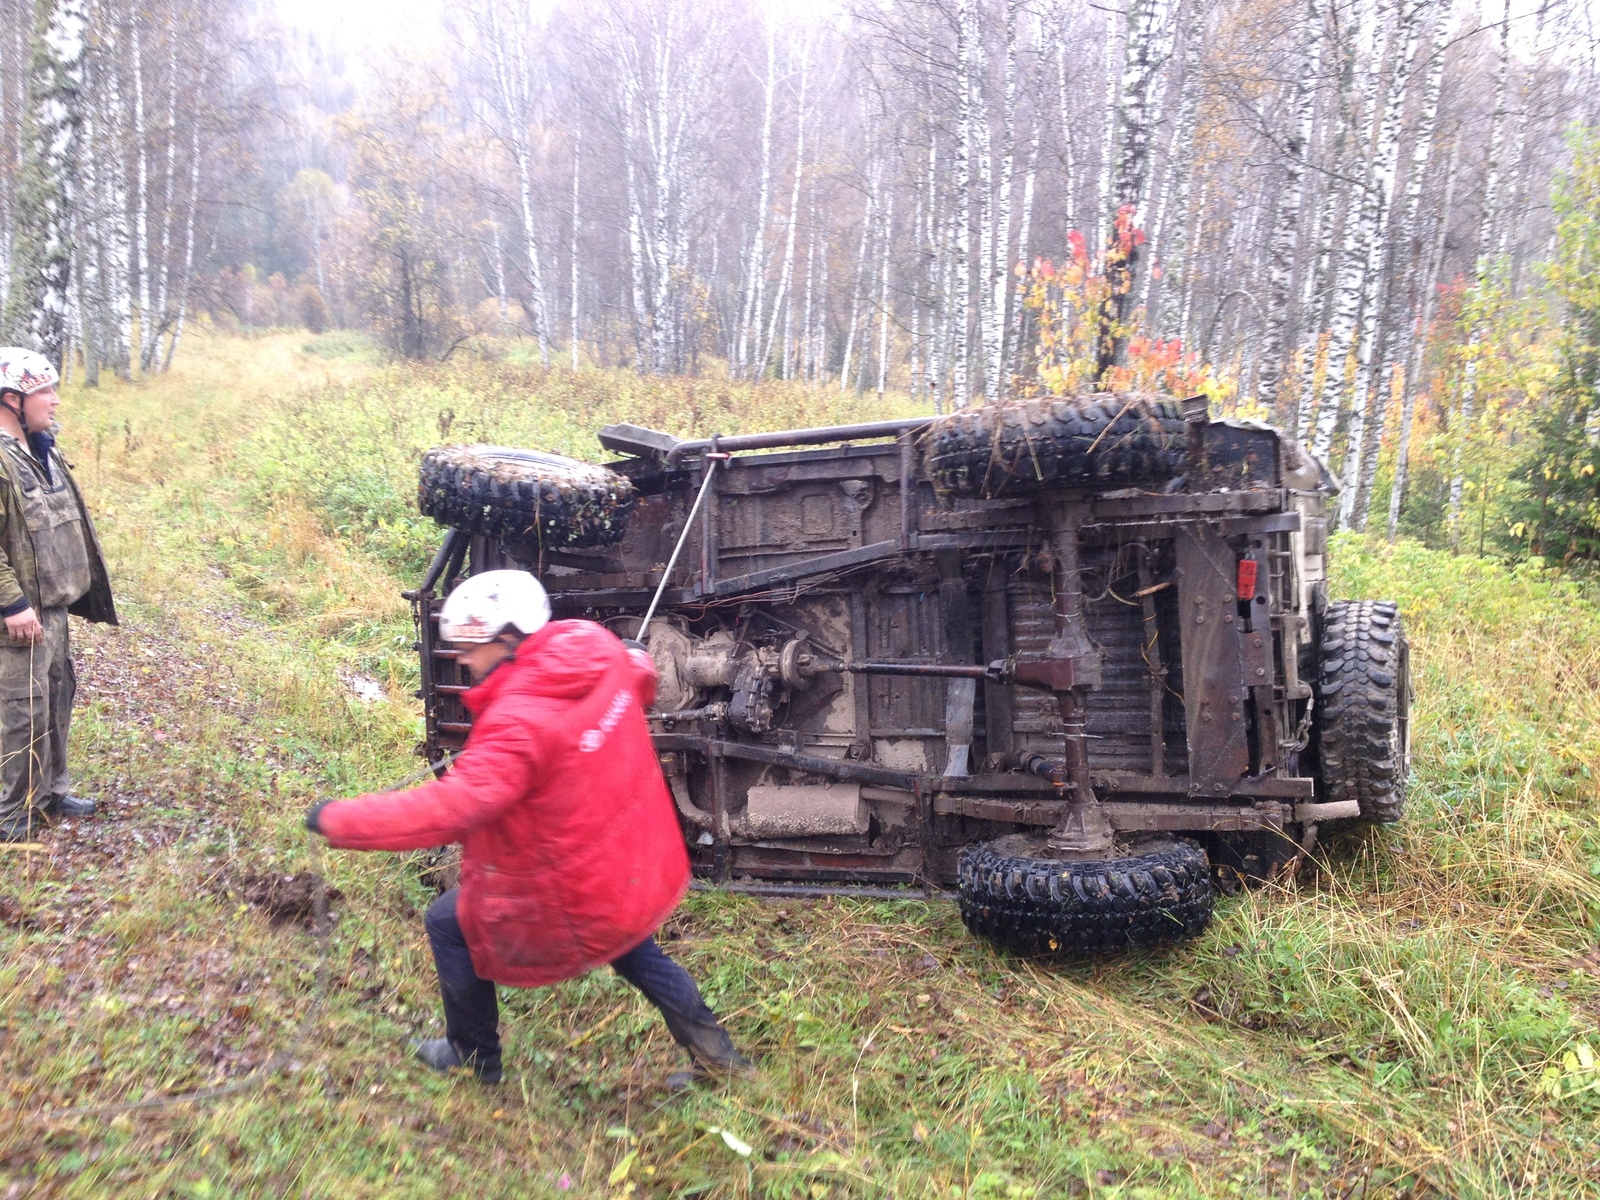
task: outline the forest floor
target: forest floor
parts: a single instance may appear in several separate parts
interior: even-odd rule
[[[509,1079],[498,1090],[432,1074],[409,1059],[408,1041],[439,1031],[419,856],[327,852],[300,824],[315,798],[385,785],[415,771],[419,724],[409,614],[400,596],[438,537],[409,507],[417,450],[438,440],[502,439],[592,455],[592,429],[620,417],[681,432],[852,419],[906,406],[782,388],[531,370],[508,361],[386,368],[349,337],[275,334],[253,338],[195,337],[166,378],[65,391],[63,442],[94,508],[119,592],[121,628],[73,626],[81,682],[72,753],[81,791],[101,800],[100,815],[44,831],[34,847],[0,847],[0,1053],[0,1197],[897,1196],[901,1197],[1600,1196],[1600,611],[1558,577],[1347,537],[1335,543],[1336,594],[1401,600],[1418,668],[1412,815],[1402,825],[1338,841],[1292,881],[1223,898],[1204,937],[1162,952],[1061,967],[1002,957],[967,936],[947,902],[780,901],[696,891],[662,933],[761,1068],[760,1078],[668,1094],[661,1081],[682,1063],[653,1010],[608,971],[538,992],[502,992]],[[333,934],[319,942],[293,892],[314,871],[335,887]]]

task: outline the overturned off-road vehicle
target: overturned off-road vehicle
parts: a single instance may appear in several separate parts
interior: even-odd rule
[[[1210,419],[1204,402],[1108,394],[973,408],[949,416],[687,441],[628,425],[606,427],[598,440],[621,460],[600,468],[531,451],[486,446],[439,448],[422,462],[420,508],[451,528],[425,580],[414,594],[430,757],[458,747],[470,725],[458,698],[468,682],[437,634],[439,600],[463,574],[512,566],[536,571],[559,617],[585,617],[632,638],[666,577],[658,609],[641,635],[661,674],[651,729],[698,875],[733,888],[782,894],[813,889],[887,894],[954,886],[969,930],[1023,953],[1095,953],[1196,935],[1208,922],[1218,873],[1264,875],[1303,854],[1332,822],[1395,822],[1405,799],[1409,689],[1407,646],[1395,604],[1326,600],[1327,471],[1283,434],[1263,425]]]

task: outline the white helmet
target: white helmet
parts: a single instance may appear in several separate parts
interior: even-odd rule
[[[14,391],[26,396],[59,383],[59,375],[56,369],[44,355],[31,349],[13,346],[0,348],[0,391]]]
[[[531,573],[518,570],[493,570],[471,576],[456,587],[447,598],[440,612],[440,635],[444,640],[467,643],[484,643],[492,641],[509,626],[528,636],[543,627],[551,618],[551,606],[545,589]]]

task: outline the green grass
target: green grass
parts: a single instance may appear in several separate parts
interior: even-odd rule
[[[1418,665],[1413,806],[1407,823],[1340,842],[1296,882],[1224,899],[1206,936],[1179,949],[1057,969],[1007,958],[968,938],[946,904],[780,901],[694,892],[664,934],[763,1069],[760,1079],[668,1097],[657,1082],[680,1063],[654,1011],[606,971],[539,992],[502,992],[510,1081],[497,1091],[431,1075],[406,1058],[407,1039],[438,1028],[417,857],[326,852],[298,823],[314,797],[383,785],[412,771],[419,732],[409,618],[400,597],[439,537],[410,507],[417,454],[439,440],[508,441],[600,458],[593,429],[621,418],[691,434],[880,416],[875,398],[591,371],[545,373],[505,357],[430,367],[382,366],[356,340],[300,334],[194,338],[168,378],[68,393],[65,440],[106,539],[127,621],[117,632],[75,626],[83,679],[73,750],[83,788],[105,800],[108,816],[45,837],[43,853],[7,852],[0,892],[0,1058],[10,1117],[0,1134],[0,1196],[715,1196],[766,1197],[1567,1196],[1600,1194],[1600,1032],[1600,612],[1558,577],[1344,537],[1333,548],[1336,595],[1401,601]],[[318,1009],[318,943],[297,924],[274,926],[243,898],[252,875],[322,870],[342,893]],[[256,1088],[209,1102],[117,1113],[62,1110],[169,1095],[239,1079],[281,1050],[290,1066]],[[353,672],[382,682],[385,698],[365,704],[348,687]]]

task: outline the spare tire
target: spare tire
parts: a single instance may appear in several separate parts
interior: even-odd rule
[[[425,453],[420,468],[418,505],[421,512],[443,525],[508,541],[554,548],[612,545],[621,539],[637,495],[630,480],[605,468],[544,452],[484,445],[438,447]]]
[[[1016,834],[964,849],[958,861],[958,891],[962,918],[969,932],[1024,955],[1090,955],[1170,942],[1200,934],[1210,921],[1213,897],[1211,870],[1204,850],[1189,840],[1155,839],[1130,847],[1126,856],[1102,860],[1062,859],[1049,849],[1044,834]]]
[[[1103,393],[1071,398],[1039,398],[964,410],[934,420],[922,436],[928,475],[938,490],[968,496],[991,497],[1057,488],[1105,489],[1166,482],[1184,470],[1188,430],[1177,402],[1154,397]]]
[[[1314,716],[1317,779],[1323,801],[1357,801],[1362,822],[1385,823],[1399,822],[1403,814],[1409,764],[1409,708],[1410,704],[1409,651],[1397,605],[1393,602],[1350,601],[1330,603],[1324,615]]]

